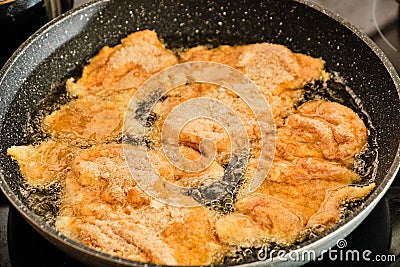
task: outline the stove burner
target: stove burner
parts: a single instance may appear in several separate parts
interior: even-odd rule
[[[400,11],[399,0],[383,1],[374,0],[372,7],[372,17],[375,27],[375,31],[369,33],[369,35],[374,42],[379,46],[388,57],[396,68],[399,73],[400,71],[400,22],[399,15]]]
[[[399,25],[398,11],[398,4],[393,1],[389,3],[391,5],[386,4],[385,7],[386,9],[391,7],[393,15],[388,16],[394,18],[388,21],[384,20],[383,16],[388,17],[384,11],[379,11],[379,9],[382,9],[382,1],[374,0],[372,7],[372,16],[374,24],[376,28],[376,33],[372,37],[377,34],[388,47],[398,53],[400,48],[399,37],[399,33],[398,29]],[[400,0],[396,1],[400,2]]]

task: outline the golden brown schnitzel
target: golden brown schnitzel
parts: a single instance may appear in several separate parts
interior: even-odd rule
[[[367,186],[355,186],[361,179],[353,168],[355,157],[366,149],[368,135],[367,128],[354,111],[340,104],[323,100],[309,101],[296,108],[306,83],[327,79],[323,60],[306,55],[294,53],[282,45],[263,43],[238,46],[222,46],[211,49],[201,46],[191,48],[177,54],[167,49],[153,31],[146,30],[130,34],[116,47],[104,47],[83,70],[81,78],[68,80],[67,89],[74,99],[45,117],[41,126],[50,138],[38,145],[15,146],[8,149],[8,154],[18,162],[22,174],[31,186],[43,185],[57,179],[63,182],[62,202],[55,224],[57,230],[89,247],[112,255],[137,261],[176,265],[205,265],[222,262],[226,254],[241,248],[261,246],[270,242],[287,247],[305,239],[307,230],[328,229],[340,220],[342,206],[346,202],[365,198],[374,188],[373,182]],[[216,157],[202,171],[188,172],[173,165],[162,149],[161,133],[170,113],[185,101],[198,98],[209,98],[218,100],[235,113],[242,122],[249,140],[250,147],[245,179],[257,168],[260,151],[261,130],[251,108],[236,94],[214,84],[196,83],[182,85],[170,91],[155,104],[146,135],[127,144],[121,143],[126,111],[132,98],[144,81],[156,73],[168,67],[190,61],[210,61],[228,65],[242,72],[256,84],[270,104],[276,127],[276,150],[271,169],[262,184],[255,192],[248,194],[239,188],[231,196],[230,209],[225,213],[202,204],[196,207],[178,207],[164,203],[147,194],[136,181],[127,165],[124,150],[137,151],[145,149],[153,168],[165,181],[181,187],[190,188],[212,184],[225,175],[232,155],[231,138],[235,138],[235,130],[230,135],[222,123],[202,117],[188,121],[178,133],[179,151],[186,160],[195,161],[205,154],[201,149],[201,141],[207,139],[214,142]],[[223,110],[214,109],[224,117]]]

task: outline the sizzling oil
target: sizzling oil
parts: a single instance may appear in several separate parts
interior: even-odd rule
[[[332,73],[331,79],[326,82],[318,81],[309,84],[304,87],[303,95],[296,106],[312,100],[326,100],[340,103],[349,107],[357,113],[367,126],[369,132],[368,137],[368,145],[362,153],[356,156],[354,166],[354,170],[359,174],[362,179],[360,184],[367,184],[373,181],[375,177],[378,163],[378,150],[376,138],[376,131],[368,114],[363,107],[362,102],[345,82],[338,74]],[[38,187],[33,187],[24,182],[20,183],[20,191],[26,205],[47,224],[53,226],[56,218],[59,212],[63,188],[63,182],[56,180],[51,183]],[[35,112],[31,114],[25,128],[30,140],[32,144],[38,144],[48,138],[41,126],[43,118],[72,99],[70,95],[66,92],[64,84],[53,89],[45,99],[38,104]],[[240,263],[257,261],[257,254],[262,247],[240,248],[235,247],[222,259],[222,263]],[[224,213],[232,212],[237,189],[219,201],[207,201],[203,199],[198,200],[211,209]],[[342,215],[342,219],[346,218],[361,205],[362,201],[348,203],[343,203]],[[314,238],[318,235],[310,230],[304,233],[299,242]],[[280,247],[273,243],[263,244],[272,250],[289,249]],[[138,144],[143,144],[143,142],[138,142]]]

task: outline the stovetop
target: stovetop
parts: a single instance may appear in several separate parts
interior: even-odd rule
[[[43,267],[81,267],[85,266],[57,249],[36,232],[7,201],[0,192],[0,267],[38,266]],[[386,195],[370,215],[346,240],[348,245],[347,250],[355,249],[359,251],[371,250],[375,255],[396,255],[396,262],[367,262],[363,261],[339,262],[330,261],[311,263],[306,266],[355,266],[386,266],[391,267],[400,266],[400,173]],[[312,0],[319,3],[344,17],[361,30],[370,36],[386,54],[400,74],[400,33],[399,6],[396,0]],[[75,0],[75,6],[79,6],[89,0]]]
[[[340,15],[369,36],[383,51],[395,67],[400,74],[400,35],[399,6],[400,0],[310,0],[324,6]]]

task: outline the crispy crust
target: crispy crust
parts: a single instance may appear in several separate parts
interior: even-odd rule
[[[310,102],[294,109],[305,84],[325,77],[323,60],[292,52],[284,46],[266,43],[232,47],[226,46],[210,49],[200,46],[175,55],[165,47],[154,32],[147,30],[131,34],[114,47],[104,47],[83,70],[82,77],[76,81],[68,79],[67,90],[77,98],[44,118],[43,127],[51,138],[36,146],[10,147],[7,153],[18,162],[22,174],[31,185],[42,185],[57,179],[63,180],[65,184],[62,203],[56,226],[59,231],[88,246],[113,255],[138,261],[177,265],[206,265],[220,261],[229,250],[242,247],[259,246],[266,242],[273,242],[288,247],[303,238],[305,230],[317,227],[327,229],[339,221],[341,205],[347,201],[365,198],[375,186],[355,187],[349,185],[361,179],[351,168],[355,155],[363,150],[367,141],[367,129],[361,120],[352,110],[336,103],[321,101]],[[125,161],[123,145],[119,144],[125,112],[131,98],[141,84],[154,73],[180,62],[187,62],[193,60],[212,61],[230,65],[248,76],[260,89],[271,105],[277,128],[276,155],[269,175],[257,191],[249,196],[239,191],[233,213],[222,215],[205,207],[189,208],[174,207],[162,203],[143,192],[132,177]],[[197,173],[188,174],[172,166],[162,153],[159,135],[168,114],[173,108],[186,100],[204,96],[218,99],[237,112],[247,130],[252,150],[247,169],[251,173],[258,163],[260,132],[249,107],[240,104],[240,98],[213,85],[194,85],[178,87],[155,107],[156,118],[151,136],[153,147],[147,152],[155,168],[163,178],[180,186],[197,186],[220,178],[231,153],[229,136],[219,124],[202,119],[190,121],[181,131],[179,139],[183,153],[190,161],[200,157],[199,142],[206,137],[216,143],[217,157],[207,169]]]

